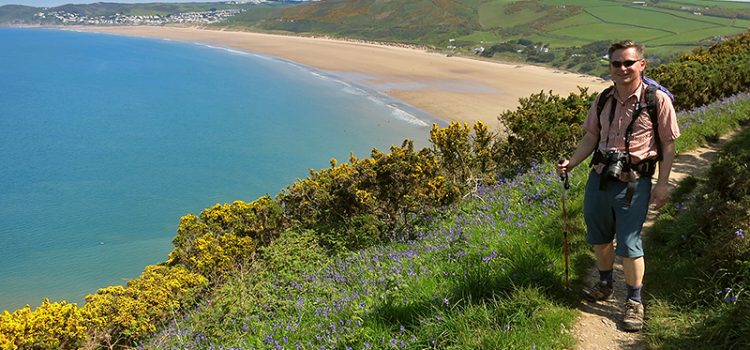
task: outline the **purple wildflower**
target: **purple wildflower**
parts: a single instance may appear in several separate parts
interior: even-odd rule
[[[745,238],[745,231],[741,228],[735,232],[736,236],[736,237],[741,238]]]

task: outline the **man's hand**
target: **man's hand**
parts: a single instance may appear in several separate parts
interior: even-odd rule
[[[563,174],[568,173],[570,169],[568,169],[569,161],[570,160],[564,159],[560,159],[556,164],[556,169],[558,176],[562,176]]]
[[[651,192],[649,204],[654,206],[654,209],[659,209],[666,203],[668,196],[668,188],[667,184],[661,184],[657,183],[653,188]]]

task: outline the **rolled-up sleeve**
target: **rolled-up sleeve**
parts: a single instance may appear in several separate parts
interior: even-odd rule
[[[659,131],[659,136],[662,142],[672,142],[680,136],[680,131],[675,110],[669,97],[663,91],[657,91],[657,99],[659,115],[658,117]]]

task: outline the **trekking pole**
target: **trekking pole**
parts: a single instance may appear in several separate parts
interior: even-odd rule
[[[565,171],[559,176],[563,184],[562,199],[562,211],[563,223],[564,245],[565,272],[565,283],[566,289],[570,290],[569,283],[568,253],[568,230],[567,221],[566,198],[566,193],[570,186],[568,175],[567,171]],[[561,164],[565,161],[560,159],[559,164]]]

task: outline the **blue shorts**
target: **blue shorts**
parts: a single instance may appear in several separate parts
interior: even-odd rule
[[[643,177],[639,179],[629,207],[626,206],[625,199],[628,184],[620,181],[609,181],[605,190],[599,190],[600,175],[593,170],[589,175],[584,198],[584,215],[587,226],[587,242],[592,245],[607,244],[617,238],[616,254],[621,257],[636,258],[644,255],[641,236],[640,234],[648,212],[648,206],[652,184],[650,177]]]

